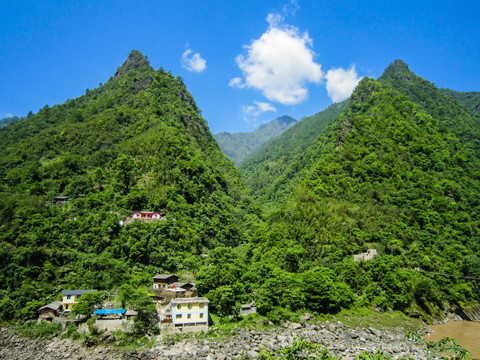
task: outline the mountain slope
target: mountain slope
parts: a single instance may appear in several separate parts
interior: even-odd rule
[[[243,162],[250,154],[256,150],[267,141],[280,135],[281,133],[294,124],[297,120],[285,115],[260,126],[259,128],[252,132],[246,132],[232,133],[224,132],[216,134],[214,136],[224,154],[228,156],[237,166]]]
[[[249,288],[255,299],[259,312],[278,320],[287,316],[289,311],[309,311],[335,312],[354,303],[385,309],[396,309],[417,317],[440,316],[447,303],[461,306],[466,302],[479,300],[478,283],[462,276],[480,277],[480,173],[479,154],[467,129],[476,132],[475,123],[462,106],[437,94],[437,89],[421,79],[425,91],[433,91],[434,101],[421,106],[412,100],[427,99],[430,95],[420,92],[414,81],[410,90],[407,84],[399,91],[390,84],[366,78],[359,83],[342,114],[330,121],[316,141],[304,153],[314,161],[306,168],[291,200],[270,214],[267,223],[251,241],[245,255],[248,272],[238,283],[253,280]],[[373,248],[379,253],[370,261],[355,262],[352,256]],[[447,110],[440,109],[436,106],[451,107]],[[239,284],[233,283],[228,285],[233,289]],[[444,117],[445,110],[451,118]]]
[[[62,288],[83,288],[110,289],[125,283],[134,285],[149,284],[151,274],[158,271],[177,271],[186,268],[194,272],[203,262],[202,254],[217,246],[233,246],[248,241],[258,219],[256,210],[234,166],[221,152],[191,96],[180,79],[163,70],[154,71],[140,51],[132,51],[125,62],[106,84],[64,104],[44,107],[38,114],[0,130],[0,177],[3,181],[0,188],[0,295],[14,307],[0,316],[32,315],[40,300],[52,297]],[[134,222],[124,226],[118,225],[136,210],[160,211],[166,214],[166,220],[151,222]],[[55,206],[57,196],[67,196],[69,201]],[[17,299],[12,304],[8,299]]]
[[[277,202],[285,200],[296,180],[301,178],[302,169],[308,169],[313,159],[304,156],[305,151],[321,133],[327,124],[342,112],[347,102],[330,105],[332,106],[312,116],[304,118],[285,131],[281,136],[266,143],[241,164],[239,168],[247,186],[258,201],[268,207]]]
[[[480,119],[480,92],[473,92],[475,91],[468,92],[464,92],[456,91],[449,89],[439,89],[444,93],[449,96],[455,99],[461,103],[473,118],[475,118],[478,122]]]

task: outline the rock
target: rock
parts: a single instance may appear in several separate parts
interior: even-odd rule
[[[328,330],[331,332],[335,332],[336,328],[337,327],[333,324],[329,324],[328,326]]]
[[[290,330],[297,330],[302,328],[302,325],[297,323],[289,323],[288,328]]]
[[[368,327],[370,328],[368,329],[371,333],[372,334],[378,337],[381,337],[382,336],[382,332],[372,327]]]

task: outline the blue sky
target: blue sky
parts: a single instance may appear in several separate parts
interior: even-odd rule
[[[480,91],[480,5],[478,1],[304,1],[250,1],[167,0],[117,1],[30,1],[0,1],[0,118],[12,115],[23,116],[30,110],[36,112],[45,105],[54,105],[79,96],[109,79],[134,48],[147,55],[154,69],[161,67],[183,77],[188,89],[193,95],[213,133],[224,131],[250,131],[260,124],[286,114],[298,119],[317,113],[335,101],[340,101],[350,93],[359,79],[365,76],[378,77],[391,62],[398,58],[404,60],[414,72],[439,86],[461,91]]]

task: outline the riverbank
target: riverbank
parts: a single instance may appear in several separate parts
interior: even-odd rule
[[[83,360],[89,359],[96,360],[149,360],[172,359],[201,359],[222,360],[243,357],[256,358],[263,349],[273,353],[291,345],[296,341],[303,339],[326,347],[332,356],[342,359],[355,359],[355,355],[365,351],[372,354],[382,352],[394,359],[410,355],[415,359],[427,359],[426,352],[416,343],[405,338],[405,330],[401,328],[393,329],[383,329],[350,327],[338,322],[304,322],[302,323],[286,323],[283,327],[268,329],[233,329],[227,334],[220,330],[212,331],[207,335],[183,337],[158,337],[150,349],[120,350],[110,346],[97,346],[89,348],[80,342],[67,339],[54,338],[45,340],[30,340],[13,333],[7,328],[0,329],[0,359],[23,360],[33,359],[48,360],[66,359]],[[106,343],[115,341],[113,334],[104,334]]]
[[[474,358],[480,358],[480,321],[469,321],[462,320],[458,321],[451,321],[435,325],[428,325],[432,332],[424,337],[427,341],[438,341],[446,337],[452,338],[462,347],[469,350]]]

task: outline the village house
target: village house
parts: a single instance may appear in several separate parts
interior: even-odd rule
[[[158,212],[138,211],[132,212],[131,219],[136,220],[159,220],[165,216],[165,214],[162,214]]]
[[[177,331],[188,332],[208,331],[208,308],[209,300],[203,297],[195,297],[193,298],[179,298],[173,299],[170,303],[170,314],[172,321],[172,325]]]
[[[70,312],[72,308],[78,301],[81,296],[86,293],[92,292],[96,292],[98,290],[66,290],[62,292],[63,299],[62,303],[64,311],[66,312]]]
[[[377,255],[377,250],[375,249],[368,249],[366,253],[364,253],[353,255],[353,260],[357,262],[360,261],[366,261],[370,260]]]
[[[178,282],[179,278],[178,276],[170,274],[160,274],[153,277],[153,289],[156,290],[167,289],[167,287],[171,287],[174,283]]]
[[[38,314],[38,320],[44,320],[48,322],[51,322],[54,318],[58,316],[63,309],[63,306],[61,301],[55,301],[51,303],[42,307],[37,310]]]

